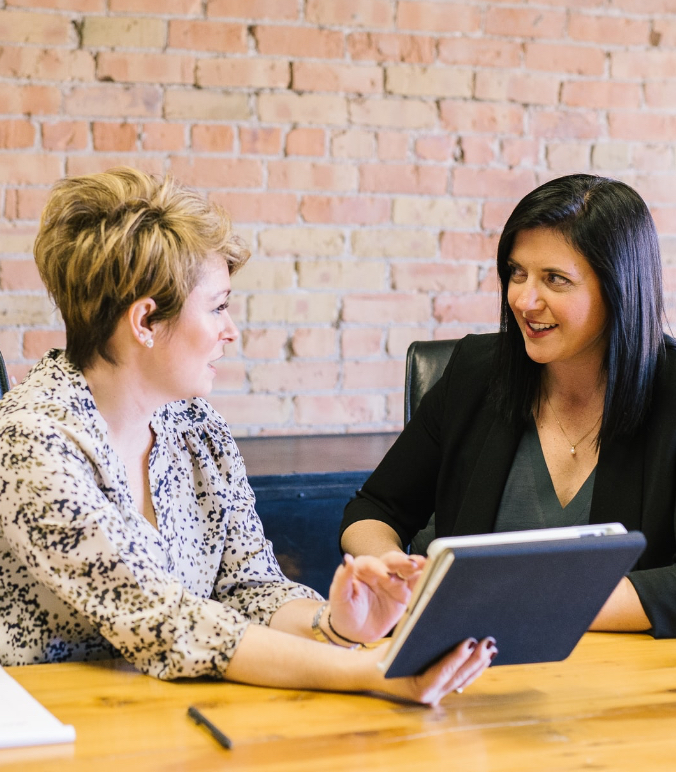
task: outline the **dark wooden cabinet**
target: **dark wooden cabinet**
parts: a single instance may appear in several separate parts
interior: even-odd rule
[[[288,577],[307,585],[326,596],[334,571],[341,559],[338,543],[338,530],[345,505],[360,487],[390,447],[397,435],[390,433],[345,435],[242,438],[237,442],[245,462],[249,479],[256,496],[256,507],[263,524],[267,538],[271,540],[282,569]]]

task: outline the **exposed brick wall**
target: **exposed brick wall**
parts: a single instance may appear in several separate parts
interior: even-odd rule
[[[398,428],[402,414],[403,358],[409,341],[495,329],[497,314],[493,257],[500,229],[516,200],[537,184],[565,172],[590,171],[616,176],[635,186],[649,202],[661,233],[668,287],[676,286],[676,1],[667,0],[165,0],[0,0],[0,348],[17,378],[50,346],[63,344],[63,333],[35,271],[30,250],[48,188],[57,178],[127,164],[158,173],[169,171],[225,206],[256,255],[235,283],[234,315],[242,329],[241,339],[220,366],[213,400],[239,434],[362,431]]]

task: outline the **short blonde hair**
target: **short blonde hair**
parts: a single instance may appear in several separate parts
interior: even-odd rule
[[[203,265],[214,251],[224,258],[232,274],[248,260],[249,252],[244,243],[232,233],[230,221],[224,211],[195,192],[181,186],[170,177],[156,178],[125,166],[102,173],[62,179],[55,184],[42,214],[39,232],[35,242],[34,255],[41,277],[64,320],[67,340],[66,351],[72,362],[81,369],[90,365],[97,354],[111,362],[110,339],[122,315],[135,301],[143,297],[152,297],[158,306],[148,321],[155,322],[177,318],[189,294],[198,282]]]

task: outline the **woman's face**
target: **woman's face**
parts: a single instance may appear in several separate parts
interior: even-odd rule
[[[163,391],[167,391],[173,400],[207,396],[211,392],[216,371],[213,363],[222,357],[224,346],[236,340],[240,333],[227,311],[231,287],[229,272],[226,262],[217,254],[205,263],[200,281],[189,295],[177,320],[171,324],[164,322],[159,324],[157,333],[154,338],[154,358],[159,365],[156,375]]]
[[[573,248],[559,232],[545,227],[518,232],[509,260],[511,272],[508,288],[508,302],[523,335],[527,354],[533,361],[543,364],[563,362],[588,363],[600,368],[606,351],[608,312],[600,281],[585,257]]]

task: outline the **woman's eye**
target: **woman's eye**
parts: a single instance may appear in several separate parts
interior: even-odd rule
[[[550,274],[549,279],[550,283],[556,286],[564,286],[569,284],[569,280],[566,278],[558,274]]]
[[[518,281],[525,278],[527,276],[521,267],[514,265],[510,265],[509,267],[510,277],[512,281]]]
[[[229,305],[229,302],[224,302],[224,303],[218,306],[215,310],[217,313],[221,313],[228,309]]]

